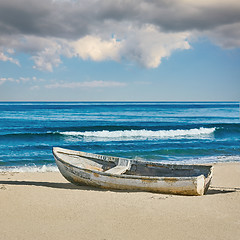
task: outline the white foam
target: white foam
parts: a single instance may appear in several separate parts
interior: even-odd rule
[[[189,137],[213,134],[212,133],[215,131],[215,128],[206,128],[200,127],[202,128],[197,128],[186,130],[179,129],[177,130],[161,130],[157,131],[145,130],[146,129],[140,130],[133,130],[113,131],[109,131],[105,130],[101,131],[97,131],[75,132],[73,131],[69,132],[60,132],[60,134],[67,136],[85,138],[93,138],[96,140],[100,138],[103,139],[120,139],[122,140],[137,139],[160,138]]]
[[[205,162],[205,163],[210,162],[231,162],[240,161],[240,155],[226,155],[224,156],[218,156],[204,157],[198,158],[198,161]]]
[[[48,165],[38,166],[34,165],[30,166],[24,165],[26,166],[18,166],[2,167],[0,168],[0,172],[42,172],[40,173],[49,172],[57,172],[58,170],[57,166],[53,165]]]
[[[168,160],[164,161],[160,161],[160,162],[167,163],[184,164],[201,164],[216,163],[233,162],[240,162],[240,155],[222,155],[220,156],[208,156],[200,157],[190,158],[188,157],[184,159],[184,158],[181,160],[177,159],[174,161]]]

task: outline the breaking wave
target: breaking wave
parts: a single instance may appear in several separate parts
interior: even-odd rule
[[[239,162],[240,160],[240,155],[220,155],[215,156],[211,156],[195,157],[189,157],[181,158],[173,160],[169,159],[170,160],[161,161],[159,161],[163,163],[178,164],[211,164],[216,163],[233,162]]]
[[[135,139],[133,140],[140,139],[151,139],[172,138],[182,138],[195,137],[203,135],[207,135],[212,134],[215,130],[217,128],[206,128],[200,127],[202,128],[197,128],[186,130],[181,129],[175,130],[160,130],[156,131],[148,130],[142,129],[144,130],[131,130],[113,131],[109,131],[105,130],[101,131],[93,131],[77,132],[73,131],[65,132],[60,132],[61,135],[84,138],[94,138],[94,140],[101,139],[124,140]]]
[[[15,166],[11,166],[1,167],[0,169],[0,173],[7,172],[38,172],[42,173],[47,172],[57,172],[58,170],[57,166],[55,165],[50,164],[48,165],[43,165],[39,166],[35,165]]]

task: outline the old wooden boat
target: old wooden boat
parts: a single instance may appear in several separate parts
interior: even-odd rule
[[[203,165],[189,165],[167,164],[139,160],[135,160],[117,157],[107,156],[65,149],[57,147],[53,147],[53,154],[58,167],[61,173],[67,180],[76,185],[88,185],[108,189],[134,190],[141,191],[146,191],[171,194],[190,195],[202,195],[206,193],[211,181],[213,170],[213,166]]]

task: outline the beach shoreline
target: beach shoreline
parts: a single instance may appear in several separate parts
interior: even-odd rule
[[[225,239],[238,240],[240,233],[240,162],[235,162],[214,164],[214,173],[212,182],[207,195],[195,197],[171,195],[143,192],[113,191],[98,189],[85,186],[77,187],[66,181],[59,172],[31,173],[20,173],[4,172],[0,173],[0,218],[1,230],[0,239],[83,239],[210,239]]]

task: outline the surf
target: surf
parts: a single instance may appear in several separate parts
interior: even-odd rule
[[[115,139],[115,140],[119,139],[124,140],[135,139],[151,139],[172,138],[178,138],[191,137],[205,135],[213,134],[216,128],[215,127],[211,128],[207,128],[201,127],[199,128],[188,129],[166,130],[161,130],[155,131],[143,129],[141,130],[126,130],[110,131],[106,130],[98,131],[87,131],[83,132],[79,131],[72,131],[60,132],[59,134],[66,136],[85,138],[94,138],[95,140],[100,139]]]

